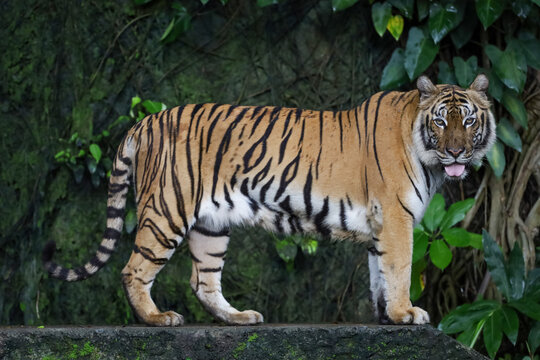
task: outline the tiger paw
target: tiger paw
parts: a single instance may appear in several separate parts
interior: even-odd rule
[[[228,314],[224,320],[227,324],[232,325],[253,325],[261,323],[264,321],[262,314],[252,310],[240,311],[234,313]]]
[[[173,311],[169,311],[157,314],[149,315],[143,320],[147,325],[154,326],[160,326],[164,327],[169,326],[180,326],[184,324],[184,320],[183,316]]]
[[[390,320],[395,324],[415,324],[417,325],[426,324],[430,321],[428,313],[424,310],[418,307],[412,307],[404,311],[400,310],[388,313]]]

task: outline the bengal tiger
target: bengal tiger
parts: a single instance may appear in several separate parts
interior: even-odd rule
[[[122,271],[123,286],[136,316],[144,323],[155,326],[178,326],[184,323],[183,316],[172,311],[161,312],[151,298],[150,290],[156,276],[184,239],[188,239],[192,260],[191,287],[204,308],[217,319],[228,324],[249,325],[263,322],[263,315],[253,310],[238,311],[222,295],[221,276],[229,240],[229,228],[234,225],[258,225],[278,233],[315,233],[329,238],[371,242],[369,249],[370,291],[375,314],[381,322],[423,324],[429,322],[429,314],[421,308],[412,306],[409,295],[413,236],[413,227],[420,221],[431,198],[445,179],[464,179],[471,166],[477,166],[495,141],[495,123],[487,96],[488,78],[481,73],[466,90],[454,85],[435,85],[424,75],[417,80],[417,89],[408,92],[384,91],[371,96],[358,107],[343,111],[318,111],[267,106],[235,106],[209,103],[176,107],[147,117],[131,128],[119,146],[109,181],[106,229],[96,255],[83,266],[69,269],[51,262],[55,248],[54,241],[46,245],[43,256],[45,267],[53,278],[74,281],[85,279],[97,272],[109,259],[121,234],[127,193],[131,181],[135,185],[138,225],[134,248],[127,264]]]

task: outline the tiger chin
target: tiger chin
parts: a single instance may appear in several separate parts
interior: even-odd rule
[[[228,324],[249,325],[263,322],[263,315],[253,310],[238,311],[222,296],[221,277],[229,240],[229,227],[236,225],[258,225],[279,233],[304,233],[369,242],[370,291],[376,317],[383,323],[408,324],[424,324],[430,322],[427,312],[411,304],[409,293],[414,225],[420,221],[433,195],[445,179],[463,179],[472,165],[478,165],[495,140],[495,123],[486,94],[489,79],[479,74],[467,90],[453,85],[434,85],[426,76],[419,77],[416,90],[407,92],[385,91],[369,97],[359,107],[343,111],[318,111],[265,106],[241,106],[206,104],[180,106],[148,116],[129,130],[119,147],[109,181],[106,230],[95,256],[82,266],[70,270],[53,262],[54,242],[47,244],[43,256],[45,267],[53,278],[74,281],[85,279],[97,272],[109,259],[121,234],[129,185],[134,184],[138,220],[137,233],[131,257],[122,271],[122,284],[135,314],[144,323],[155,326],[176,326],[184,324],[183,316],[173,311],[160,312],[151,298],[150,291],[155,277],[182,242],[187,239],[192,257],[191,287],[205,309],[218,320]]]

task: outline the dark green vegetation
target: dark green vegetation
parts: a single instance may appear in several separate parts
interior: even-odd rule
[[[74,327],[34,329],[0,328],[0,357],[6,356],[8,360],[30,360],[39,359],[56,360],[79,359],[159,359],[214,360],[220,359],[235,360],[285,359],[296,360],[402,359],[458,359],[469,360],[486,358],[482,355],[467,348],[433,328],[426,326],[394,326],[290,325],[239,327],[196,326],[167,329],[145,327],[85,328]]]
[[[57,262],[70,266],[82,264],[97,249],[105,224],[106,182],[110,161],[124,132],[143,114],[179,104],[206,102],[292,106],[320,109],[341,109],[356,106],[380,88],[412,88],[412,82],[422,71],[435,80],[466,86],[479,71],[489,74],[499,141],[489,158],[490,166],[472,173],[465,183],[444,185],[447,212],[441,197],[435,199],[420,228],[416,229],[412,297],[430,312],[434,325],[459,305],[470,303],[452,313],[469,320],[460,323],[461,340],[491,354],[506,355],[518,359],[533,354],[538,342],[538,303],[525,312],[510,305],[527,293],[501,287],[501,279],[534,279],[532,269],[538,268],[540,155],[539,14],[538,1],[522,0],[491,1],[487,0],[465,1],[391,0],[368,3],[355,0],[304,1],[278,0],[184,1],[174,4],[161,0],[129,0],[100,2],[59,0],[51,3],[26,0],[0,3],[0,80],[1,153],[0,176],[0,324],[130,324],[135,322],[120,286],[120,272],[132,248],[133,211],[128,211],[125,233],[111,262],[93,278],[80,283],[63,283],[48,279],[40,264],[41,249],[49,239],[58,242]],[[333,243],[297,237],[279,238],[259,230],[238,228],[233,234],[223,280],[224,293],[238,309],[252,308],[263,313],[267,322],[370,321],[365,246],[345,242]],[[188,283],[191,265],[186,246],[182,246],[158,278],[152,292],[160,308],[178,311],[190,322],[212,322],[193,296]],[[484,227],[503,249],[497,261],[506,264],[504,276],[487,261],[495,249],[481,251],[478,238]],[[484,310],[476,318],[467,313],[476,306]],[[499,312],[510,313],[515,308],[517,313],[501,320]],[[522,252],[523,269],[517,259],[517,245]],[[76,352],[85,351],[85,342],[78,342]],[[493,308],[481,307],[485,298]]]

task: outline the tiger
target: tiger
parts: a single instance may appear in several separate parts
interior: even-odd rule
[[[106,229],[96,254],[86,264],[72,269],[58,265],[52,260],[56,245],[50,241],[43,250],[44,266],[52,278],[73,281],[85,279],[97,272],[109,259],[122,232],[127,195],[130,184],[134,184],[138,223],[134,247],[128,262],[121,272],[122,284],[133,312],[140,321],[151,326],[179,326],[184,324],[183,316],[173,311],[160,312],[152,299],[150,291],[156,276],[183,241],[187,239],[192,259],[191,288],[203,307],[218,321],[232,325],[253,325],[263,322],[263,315],[253,310],[238,311],[223,297],[221,282],[231,227],[236,225],[259,226],[276,233],[318,234],[325,238],[367,242],[371,300],[376,318],[382,323],[405,324],[424,324],[430,322],[428,312],[411,304],[410,294],[413,228],[421,219],[433,195],[444,181],[464,179],[473,166],[479,166],[495,140],[496,126],[487,95],[488,78],[480,73],[466,90],[456,85],[434,85],[427,76],[418,77],[415,89],[407,92],[385,91],[375,94],[353,109],[340,111],[321,111],[271,106],[240,106],[211,103],[179,106],[146,117],[131,128],[119,146],[109,179]]]

